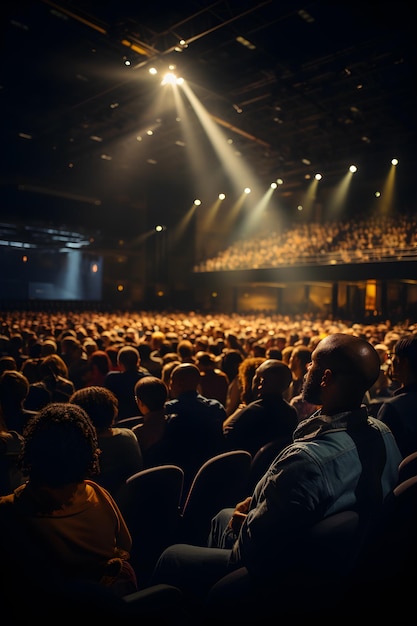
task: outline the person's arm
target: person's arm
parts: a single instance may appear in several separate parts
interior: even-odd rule
[[[327,484],[318,465],[307,458],[302,452],[293,451],[274,464],[275,469],[273,473],[269,472],[256,486],[249,510],[241,526],[239,536],[233,548],[232,561],[250,568],[254,573],[265,574],[274,570],[284,554],[289,554],[298,537],[325,514],[324,506],[329,497]]]

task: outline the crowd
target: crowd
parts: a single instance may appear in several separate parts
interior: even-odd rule
[[[309,263],[319,264],[360,263],[371,261],[388,261],[415,258],[417,251],[417,216],[412,215],[395,217],[381,216],[358,219],[352,218],[347,221],[333,221],[305,223],[283,228],[281,232],[271,232],[236,241],[213,257],[201,261],[193,270],[197,272],[268,268]]]
[[[310,316],[208,315],[195,312],[70,312],[8,311],[0,314],[0,536],[15,576],[32,579],[44,549],[47,557],[39,570],[50,578],[88,579],[123,595],[150,585],[167,585],[181,590],[192,613],[201,610],[215,582],[243,568],[250,574],[252,603],[258,607],[260,587],[276,579],[275,564],[291,558],[291,550],[305,531],[321,519],[347,509],[356,509],[364,527],[377,515],[383,501],[396,485],[399,461],[417,449],[417,423],[414,416],[417,396],[417,327],[409,320],[394,325],[389,322],[366,325],[344,320],[317,319]],[[183,492],[186,496],[198,469],[207,460],[228,450],[247,450],[253,458],[262,447],[281,438],[286,444],[247,498],[215,516],[206,546],[171,545],[161,554],[151,578],[144,580],[129,564],[132,536],[120,510],[126,480],[141,470],[167,464],[179,466],[184,474]],[[223,611],[214,601],[209,611]],[[237,622],[244,617],[236,611]]]

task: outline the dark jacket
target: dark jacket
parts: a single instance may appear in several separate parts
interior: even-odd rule
[[[249,451],[253,456],[264,444],[286,435],[292,435],[298,424],[297,410],[279,395],[269,394],[262,398],[254,401],[236,411],[233,417],[224,427],[227,449],[243,449]]]

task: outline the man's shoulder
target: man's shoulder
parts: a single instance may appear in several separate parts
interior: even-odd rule
[[[396,393],[396,395],[391,396],[384,399],[379,409],[378,414],[383,415],[385,411],[391,408],[397,411],[400,411],[405,408],[412,407],[414,408],[417,400],[417,391],[413,390],[414,391],[405,391],[401,393]]]

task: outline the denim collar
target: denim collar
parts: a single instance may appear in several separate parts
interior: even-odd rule
[[[368,413],[365,405],[356,410],[343,412],[330,416],[322,414],[320,409],[311,416],[299,424],[293,435],[294,441],[307,441],[315,438],[323,434],[336,431],[345,430],[366,425],[368,418]]]

